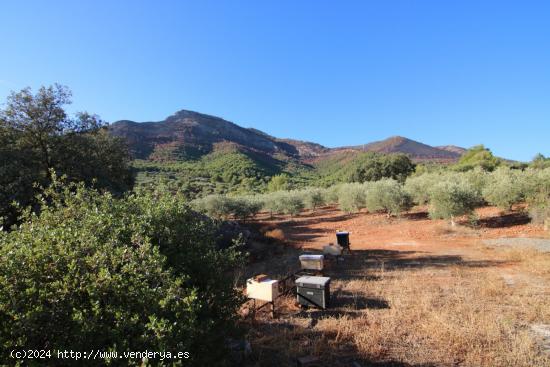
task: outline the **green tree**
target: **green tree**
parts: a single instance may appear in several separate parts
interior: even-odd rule
[[[338,199],[340,209],[346,213],[352,213],[357,212],[361,209],[365,207],[365,196],[366,189],[365,185],[357,183],[350,183],[348,184],[344,184],[340,186],[339,194]]]
[[[415,171],[415,166],[409,158],[409,157],[404,154],[394,154],[382,155],[371,153],[364,156],[364,159],[359,162],[356,168],[352,170],[349,180],[353,182],[377,181],[383,178],[392,178],[401,182],[404,182],[405,178]]]
[[[302,191],[304,200],[304,204],[306,208],[311,210],[315,210],[319,207],[323,206],[325,203],[324,191],[318,188],[309,188]]]
[[[430,193],[430,207],[429,212],[431,217],[435,219],[450,219],[452,225],[455,225],[454,217],[465,215],[472,213],[475,207],[479,204],[480,200],[474,188],[465,182],[445,180],[438,183],[431,188]]]
[[[129,166],[130,158],[125,145],[121,140],[108,133],[104,124],[97,116],[86,113],[79,113],[72,117],[68,116],[64,107],[70,103],[71,92],[65,87],[57,85],[40,88],[35,95],[27,88],[8,96],[5,108],[0,111],[0,140],[3,145],[0,161],[0,171],[4,173],[0,190],[0,216],[7,216],[6,224],[13,223],[16,215],[7,200],[14,200],[25,206],[33,202],[35,192],[31,188],[34,182],[46,187],[50,182],[51,174],[54,170],[67,176],[69,180],[80,181],[120,193],[131,187],[133,180]]]
[[[488,182],[483,190],[483,196],[487,202],[506,210],[511,210],[513,205],[524,200],[526,188],[526,183],[521,171],[512,170],[506,167],[500,167],[489,175]]]
[[[476,167],[480,167],[487,171],[491,171],[501,164],[501,160],[493,155],[491,151],[482,145],[477,145],[467,150],[461,157],[458,162],[454,167],[455,170],[462,171],[466,171],[472,169]]]
[[[298,215],[304,207],[304,203],[302,198],[299,192],[293,191],[287,191],[282,194],[279,198],[281,207],[283,213],[288,214],[292,217]]]
[[[392,215],[398,215],[403,211],[409,210],[412,205],[412,201],[409,195],[405,191],[400,183],[392,179],[385,179],[379,181],[373,182],[369,184],[366,194],[366,207],[370,212],[383,211],[387,213],[388,217]]]

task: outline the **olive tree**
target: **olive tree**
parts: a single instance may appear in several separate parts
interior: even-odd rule
[[[385,211],[389,216],[394,215],[398,215],[403,211],[410,210],[412,203],[410,196],[405,191],[400,183],[392,179],[383,179],[383,180],[372,182],[369,186],[366,193],[366,206],[368,210],[372,212],[377,211]]]
[[[284,214],[284,208],[282,204],[282,197],[286,193],[283,191],[275,192],[263,195],[263,208],[270,212],[271,216],[274,214]]]
[[[426,173],[421,175],[408,177],[406,181],[404,186],[404,190],[411,198],[415,203],[419,205],[423,205],[428,203],[430,198],[429,191],[430,193],[430,188],[440,180],[441,180],[441,175],[436,173]]]
[[[486,201],[491,204],[506,210],[511,210],[513,205],[522,201],[524,198],[526,187],[526,183],[522,175],[521,171],[512,170],[506,167],[500,167],[489,175],[488,181],[483,190],[483,196]]]
[[[234,217],[243,221],[246,221],[248,218],[256,216],[258,212],[262,209],[264,203],[256,197],[248,196],[246,197],[238,197],[230,199],[231,213]]]
[[[361,209],[365,207],[365,196],[366,188],[365,184],[354,183],[342,184],[339,190],[338,201],[340,209],[346,213],[350,213],[357,212]]]
[[[454,217],[471,214],[480,201],[480,199],[473,187],[466,182],[458,181],[445,180],[434,185],[430,190],[430,206],[429,213],[431,218],[436,219],[450,219],[452,225],[455,225]]]
[[[217,194],[212,194],[204,197],[200,199],[193,201],[193,207],[197,210],[213,218],[220,219],[227,219],[233,214],[234,208],[234,204],[231,198],[225,195]]]
[[[307,188],[309,189],[302,190],[304,205],[306,209],[314,210],[324,205],[325,203],[325,199],[324,190],[317,188]]]
[[[525,172],[526,188],[526,200],[528,204],[528,209],[530,216],[535,223],[540,224],[546,224],[546,229],[550,224],[550,168],[539,170],[528,170]]]
[[[292,217],[298,215],[304,207],[304,202],[301,195],[299,191],[286,191],[279,197],[281,208],[284,214],[288,214]]]

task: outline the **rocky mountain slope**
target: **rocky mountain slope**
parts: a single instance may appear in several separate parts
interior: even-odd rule
[[[290,139],[279,139],[253,128],[244,128],[221,118],[186,110],[181,110],[162,121],[137,123],[133,121],[125,120],[118,121],[110,125],[110,131],[115,135],[126,139],[135,158],[155,160],[175,160],[199,158],[229,144],[238,149],[246,152],[284,159],[304,161],[316,160],[346,151],[369,151],[381,153],[403,153],[409,155],[412,159],[419,160],[453,161],[459,158],[464,149],[452,146],[434,147],[402,137],[396,136],[380,141],[358,146],[335,148],[328,148],[319,144]]]

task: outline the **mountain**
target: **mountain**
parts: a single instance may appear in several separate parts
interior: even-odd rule
[[[464,148],[452,145],[447,145],[445,146],[437,146],[436,148],[447,151],[459,154],[460,155],[461,155],[466,152],[466,149]]]
[[[457,160],[460,157],[461,153],[449,150],[431,146],[400,136],[394,136],[384,140],[373,142],[363,145],[346,148],[348,149],[373,152],[386,154],[391,153],[403,153],[408,155],[412,158],[418,160],[426,160],[449,161]]]
[[[328,148],[315,143],[290,139],[280,139],[253,128],[244,128],[221,118],[187,110],[181,110],[162,121],[139,123],[127,120],[118,121],[110,125],[110,132],[127,140],[134,158],[162,161],[196,159],[221,149],[227,149],[228,145],[241,152],[284,160],[294,160],[302,162],[322,160],[333,155],[348,151],[368,151],[380,153],[404,153],[417,160],[456,161],[462,153],[462,148],[452,146],[434,147],[409,139],[397,136],[380,141],[358,146],[335,148]]]

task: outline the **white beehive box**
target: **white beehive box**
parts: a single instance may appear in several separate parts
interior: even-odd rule
[[[339,245],[328,244],[330,245],[325,245],[323,248],[323,253],[329,255],[336,256],[340,256],[342,253],[343,248]]]
[[[324,264],[324,255],[300,255],[299,258],[301,264],[301,268],[304,270],[323,270]]]
[[[246,289],[248,298],[260,300],[268,302],[272,302],[279,295],[278,288],[278,280],[266,279],[261,281],[257,281],[253,278],[247,279],[247,287]]]

